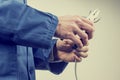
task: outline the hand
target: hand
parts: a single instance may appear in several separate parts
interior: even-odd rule
[[[56,31],[55,36],[60,38],[63,39],[68,39],[72,40],[74,44],[76,44],[78,48],[81,48],[87,44],[88,40],[92,38],[93,36],[94,29],[93,24],[92,22],[82,17],[78,16],[63,16],[58,18],[59,20],[59,21]],[[75,36],[78,35],[79,37],[79,38]]]
[[[72,41],[68,39],[60,40],[60,38],[57,42],[56,46],[57,48],[57,57],[61,60],[65,61],[66,62],[75,62],[75,59],[78,63],[79,62],[83,59],[81,58],[85,58],[89,55],[86,53],[88,51],[88,47],[86,46],[85,46],[79,50],[82,50],[79,52],[75,50],[72,49],[73,44],[74,45]]]

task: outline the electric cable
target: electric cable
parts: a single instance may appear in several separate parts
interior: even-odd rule
[[[75,80],[78,80],[77,69],[77,61],[75,60],[74,72],[75,76]]]

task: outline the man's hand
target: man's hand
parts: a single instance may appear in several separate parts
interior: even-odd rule
[[[88,44],[88,40],[92,38],[93,36],[94,28],[93,23],[85,18],[78,16],[63,16],[58,18],[59,20],[59,21],[56,31],[55,36],[60,38],[63,39],[68,39],[72,40],[74,44],[76,44],[78,48],[82,48],[84,46]],[[75,36],[78,35],[79,37],[79,38]]]
[[[65,61],[66,62],[75,62],[75,59],[78,63],[79,62],[83,59],[81,58],[85,58],[89,55],[86,53],[88,50],[88,48],[89,47],[85,46],[79,50],[82,50],[79,52],[73,49],[72,48],[73,44],[74,45],[72,41],[68,39],[60,40],[60,38],[57,42],[56,46],[57,50],[57,54],[56,52],[57,56],[56,57],[61,60]]]

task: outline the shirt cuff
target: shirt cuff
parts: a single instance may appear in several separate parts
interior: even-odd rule
[[[54,45],[49,56],[49,63],[58,63],[58,62],[64,62],[58,58],[58,56],[57,56],[57,47],[56,47],[56,43]],[[56,41],[57,42],[57,41]]]

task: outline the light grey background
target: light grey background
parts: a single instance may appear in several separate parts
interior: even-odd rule
[[[97,8],[101,10],[101,21],[95,24],[96,28],[95,32],[94,37],[90,42],[89,49],[89,54],[88,58],[84,59],[83,60],[81,63],[78,63],[77,71],[79,80],[120,80],[120,19],[120,0],[28,0],[28,4],[33,7],[35,8],[43,11],[52,13],[58,16],[67,15],[74,15],[87,16],[90,10],[93,10]],[[74,63],[70,63],[66,68],[63,73],[59,75],[55,75],[47,71],[36,71],[36,74],[37,80],[75,80],[74,73]]]

